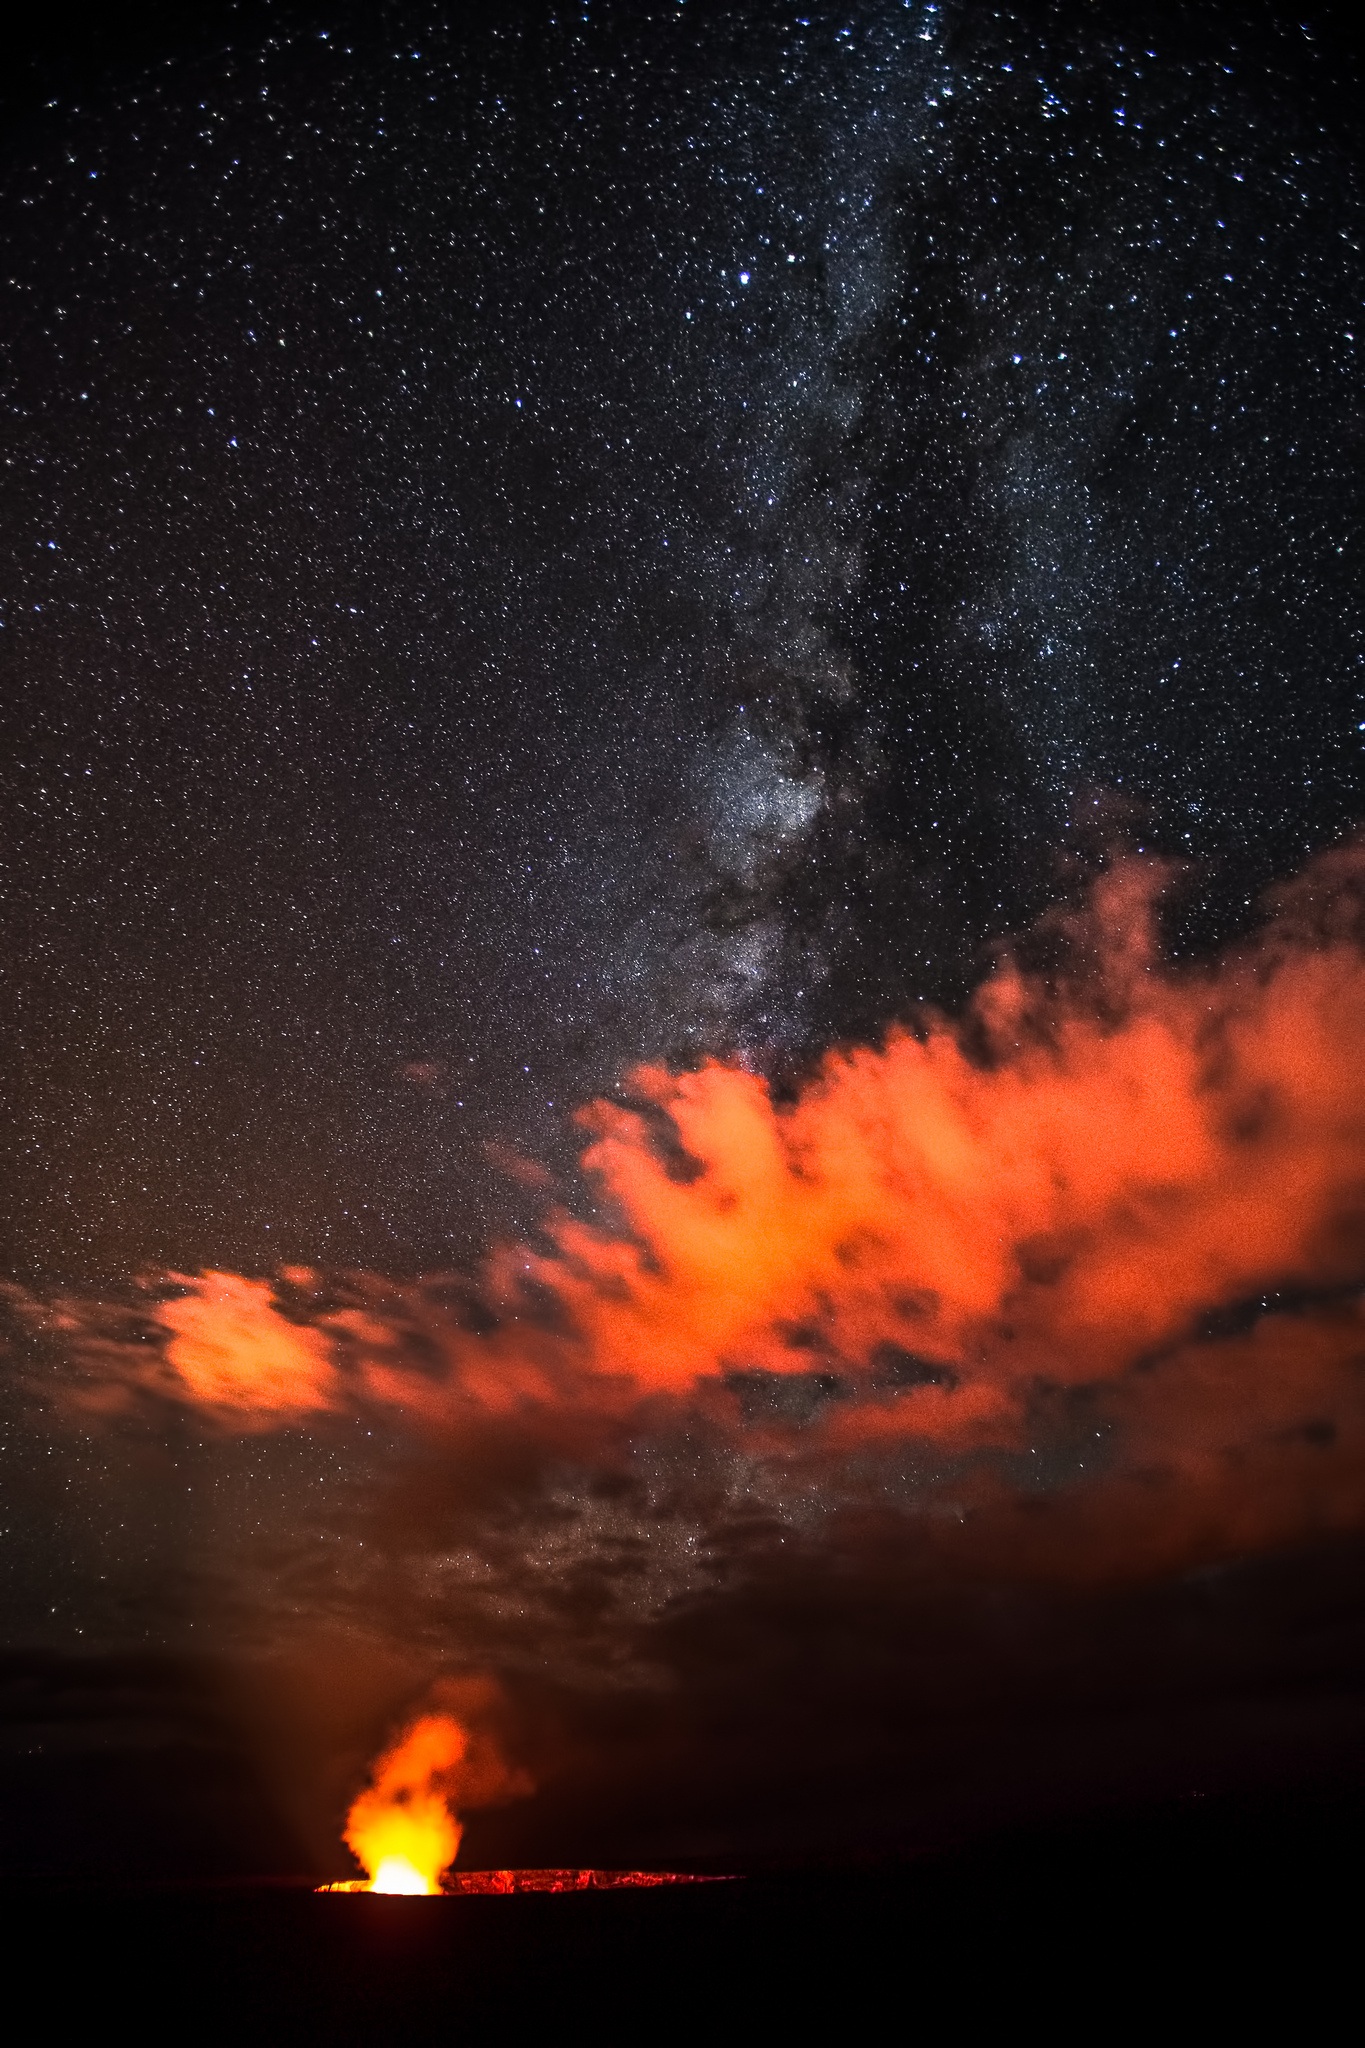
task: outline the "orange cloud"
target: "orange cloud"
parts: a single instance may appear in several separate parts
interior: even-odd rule
[[[338,1400],[339,1382],[331,1346],[324,1332],[286,1319],[274,1300],[271,1282],[211,1270],[197,1277],[173,1275],[186,1292],[156,1305],[153,1319],[169,1334],[164,1353],[187,1398],[213,1411],[229,1411],[235,1419],[268,1427],[332,1408]]]
[[[750,1459],[777,1460],[837,1493],[847,1461],[916,1440],[951,1458],[1022,1456],[1079,1401],[1093,1405],[1108,1460],[1078,1465],[1067,1513],[1030,1521],[1019,1555],[1050,1555],[1044,1528],[1087,1527],[1055,1556],[1140,1557],[1286,1533],[1365,1518],[1365,1370],[1353,1289],[1365,1287],[1365,850],[1354,844],[1318,862],[1285,891],[1256,941],[1216,961],[1176,970],[1161,961],[1154,914],[1168,871],[1132,861],[1104,875],[1083,912],[1050,922],[1048,972],[1006,958],[960,1017],[892,1028],[882,1043],[832,1052],[791,1100],[736,1063],[636,1071],[627,1100],[585,1109],[585,1167],[600,1192],[602,1222],[550,1213],[546,1249],[504,1246],[475,1281],[400,1282],[293,1267],[276,1282],[211,1271],[147,1310],[165,1355],[119,1338],[112,1314],[63,1303],[46,1324],[84,1334],[92,1383],[85,1409],[108,1408],[118,1376],[161,1399],[169,1392],[229,1428],[268,1429],[369,1405],[442,1437],[497,1426],[599,1460],[649,1416],[691,1415]],[[810,1400],[759,1399],[756,1390],[806,1386]]]
[[[1199,1315],[1272,1286],[1335,1286],[1365,1274],[1359,1231],[1365,1175],[1365,959],[1353,933],[1320,934],[1285,916],[1249,953],[1181,974],[1159,968],[1151,930],[1161,870],[1133,865],[1108,876],[1096,893],[1087,928],[1097,966],[1084,985],[1057,986],[1008,963],[985,984],[962,1023],[935,1018],[921,1034],[895,1027],[882,1045],[832,1054],[794,1102],[778,1104],[762,1078],[722,1062],[682,1075],[644,1068],[630,1081],[643,1109],[599,1103],[584,1114],[587,1168],[598,1180],[612,1227],[557,1220],[553,1255],[521,1260],[526,1277],[560,1305],[574,1334],[563,1341],[590,1372],[673,1393],[724,1372],[808,1373],[815,1369],[900,1380],[895,1427],[934,1434],[1004,1432],[1039,1379],[1078,1383],[1112,1376],[1187,1330]],[[1329,876],[1333,900],[1360,885],[1355,856]]]

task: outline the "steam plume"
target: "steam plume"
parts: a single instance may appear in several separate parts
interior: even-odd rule
[[[456,1859],[464,1829],[456,1805],[486,1806],[525,1795],[533,1789],[526,1775],[508,1767],[492,1737],[450,1711],[429,1711],[412,1720],[375,1762],[369,1783],[350,1808],[344,1838],[369,1876],[368,1890],[428,1895],[439,1890],[441,1878]],[[496,1702],[496,1690],[485,1681],[449,1681],[439,1692],[485,1718]]]
[[[360,1794],[349,1812],[345,1840],[370,1876],[369,1889],[382,1892],[431,1893],[438,1889],[440,1877],[456,1857],[462,1833],[443,1786],[465,1753],[465,1732],[451,1716],[432,1714],[419,1717],[375,1764],[370,1785]]]

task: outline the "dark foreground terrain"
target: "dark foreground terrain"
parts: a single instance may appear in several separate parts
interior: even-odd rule
[[[1172,2035],[1251,2022],[1318,2039],[1353,2009],[1359,1949],[1361,1799],[1355,1796],[1255,1807],[1185,1807],[1005,1838],[893,1868],[754,1875],[732,1884],[648,1891],[419,1900],[317,1895],[288,1885],[166,1891],[12,1891],[4,1903],[6,2004],[30,2039],[168,2038],[305,2043],[428,2043],[537,2036],[608,2041],[718,2037],[761,2041],[862,2026],[890,2038],[988,2020],[1022,2034],[1110,2040],[1155,2026]]]

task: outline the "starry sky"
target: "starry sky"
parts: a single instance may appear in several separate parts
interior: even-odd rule
[[[1365,316],[1358,48],[1331,7],[628,0],[440,7],[212,0],[111,11],[83,39],[35,22],[0,84],[0,726],[0,1340],[0,1870],[340,1870],[339,1816],[392,1718],[452,1667],[492,1673],[543,1796],[472,1827],[475,1863],[862,1853],[1071,1802],[1344,1772],[1365,1696],[1358,1091],[1342,1082],[1365,983],[1365,613],[1359,577]],[[1014,1015],[1089,1031],[1087,1082],[1125,1059],[1149,1013],[1194,1047],[1190,987],[1269,1052],[1259,1107],[1227,1090],[1222,1180],[1189,1198],[1210,1271],[1141,1348],[1133,1313],[1070,1314],[1067,1246],[1000,1210],[1019,1286],[969,1344],[835,1346],[819,1319],[753,1322],[755,1369],[718,1339],[692,1374],[611,1407],[564,1336],[575,1313],[612,1371],[613,1291],[579,1288],[563,1225],[661,1295],[666,1336],[693,1304],[622,1191],[638,1168],[666,1222],[700,1200],[734,1100],[818,1123],[836,1072],[887,1086],[898,1022],[953,1053],[973,1115],[1011,1059],[979,994],[1013,934],[1109,960],[1137,899],[1158,906],[1148,1013],[1124,981],[1039,981]],[[924,1415],[1011,1363],[1020,1301],[1054,1350],[1001,1431],[836,1438],[841,1416]],[[1292,1273],[1243,1251],[1243,1186],[1327,1221]],[[978,1222],[1045,1120],[1035,1070],[984,1172]],[[1298,1047],[1318,1028],[1338,1060],[1320,1125],[1295,1096]],[[668,1117],[700,1073],[725,1099],[689,1156]],[[584,1103],[619,1141],[615,1179],[582,1171]],[[518,1422],[476,1390],[551,1360]],[[1144,1313],[1183,1253],[1137,1236]],[[736,1204],[736,1269],[760,1268],[775,1236]],[[470,1277],[509,1243],[541,1297]],[[687,1079],[640,1111],[638,1062]],[[1286,1031],[1254,991],[1309,991]],[[1263,892],[1309,872],[1267,938]]]
[[[831,8],[664,6],[209,10],[192,33],[150,10],[75,54],[40,36],[12,81],[0,357],[6,470],[2,620],[6,1267],[24,1277],[116,1278],[148,1265],[310,1258],[404,1271],[464,1258],[528,1216],[548,1171],[578,1201],[569,1113],[641,1057],[735,1052],[778,1075],[927,1001],[960,1002],[994,940],[1036,916],[1098,844],[1121,834],[1195,863],[1176,945],[1205,947],[1235,930],[1257,890],[1360,814],[1359,323],[1365,314],[1352,74],[1338,24],[1225,7],[1173,25],[1158,11],[869,4]]]

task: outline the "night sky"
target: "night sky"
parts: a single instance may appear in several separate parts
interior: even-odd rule
[[[1140,836],[1198,861],[1204,938],[1360,813],[1361,615],[1355,558],[1362,426],[1354,328],[1365,313],[1350,86],[1311,36],[1209,9],[1176,33],[1078,10],[667,8],[502,11],[493,25],[400,7],[330,28],[291,15],[104,74],[29,110],[9,149],[4,311],[5,1261],[16,1273],[104,1277],[154,1263],[322,1258],[403,1269],[467,1253],[521,1209],[488,1144],[568,1166],[563,1117],[641,1055],[741,1046],[763,1064],[877,1030],[919,997],[961,998],[986,943],[1039,911],[1093,796],[1130,800]]]
[[[564,1440],[435,1447],[402,1418],[232,1436],[181,1412],[72,1424],[32,1375],[154,1345],[138,1304],[171,1273],[335,1274],[349,1314],[437,1271],[464,1287],[493,1246],[540,1234],[549,1203],[603,1221],[573,1115],[648,1060],[683,1073],[712,1057],[796,1100],[826,1053],[966,1003],[1006,941],[1071,905],[1119,851],[1187,864],[1160,917],[1168,957],[1197,965],[1254,930],[1263,892],[1344,842],[1365,813],[1365,610],[1360,581],[1365,293],[1357,56],[1337,13],[1243,6],[629,4],[244,8],[118,14],[78,48],[36,28],[7,77],[0,324],[0,841],[3,883],[0,1271],[15,1307],[6,1413],[7,1659],[15,1758],[57,1740],[86,1816],[48,1861],[119,1868],[118,1799],[155,1752],[168,1857],[324,1866],[338,1802],[374,1734],[451,1661],[498,1672],[548,1795],[498,1853],[724,1855],[730,1841],[796,1854],[787,1788],[801,1758],[829,1840],[885,1842],[1019,1805],[1125,1792],[1275,1776],[1288,1749],[1337,1765],[1314,1685],[1359,1698],[1365,1501],[1261,1544],[1229,1537],[1210,1578],[1001,1595],[989,1564],[939,1566],[862,1509],[739,1507],[729,1448],[702,1429],[592,1455]],[[676,1546],[609,1599],[602,1585],[684,1493],[678,1529],[721,1517],[727,1562],[703,1600]],[[1269,1674],[1304,1712],[1235,1739],[1188,1701],[1262,1696]],[[878,1516],[962,1476],[956,1450],[879,1496]],[[984,1773],[962,1700],[993,1701],[1010,1733]],[[938,1777],[904,1761],[910,1726],[945,1760]],[[1117,1701],[1150,1731],[1118,1758]],[[8,1856],[48,1866],[28,1818]],[[1360,1287],[1337,1258],[1303,1284]],[[1073,1413],[1048,1469],[1074,1474]],[[481,1560],[436,1589],[436,1554]],[[16,1762],[14,1811],[42,1806]],[[829,1725],[858,1734],[810,1764]],[[1219,1313],[1282,1284],[1270,1269]]]

